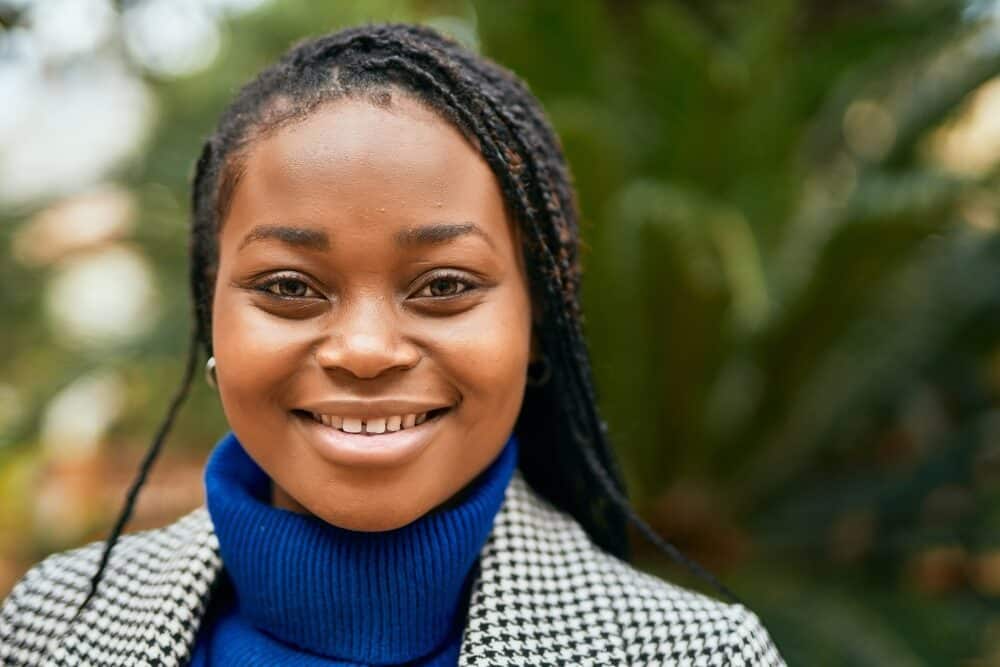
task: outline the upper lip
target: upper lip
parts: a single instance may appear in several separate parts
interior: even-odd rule
[[[376,418],[380,417],[424,413],[439,409],[451,407],[452,404],[444,401],[430,402],[423,400],[393,399],[372,399],[362,400],[353,399],[349,400],[331,400],[314,402],[302,408],[313,413],[345,417],[363,418],[370,417]]]

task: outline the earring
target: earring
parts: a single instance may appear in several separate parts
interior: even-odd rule
[[[205,370],[206,381],[208,385],[214,389],[217,389],[216,370],[216,362],[213,355],[207,359]]]
[[[545,354],[540,354],[537,362],[533,362],[529,364],[527,378],[527,384],[531,386],[541,386],[545,384],[550,380],[552,373],[551,364]],[[541,367],[541,369],[537,374],[533,375],[531,371],[533,365],[536,368]]]

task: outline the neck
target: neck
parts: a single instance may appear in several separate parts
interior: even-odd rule
[[[208,507],[218,534],[223,561],[233,583],[240,615],[254,628],[291,645],[325,656],[361,662],[388,663],[406,662],[431,653],[456,634],[462,623],[473,567],[486,540],[517,461],[517,440],[512,436],[494,462],[463,489],[418,520],[395,530],[379,532],[352,531],[328,524],[315,516],[281,508],[278,489],[248,455],[232,434],[220,443],[205,470]]]

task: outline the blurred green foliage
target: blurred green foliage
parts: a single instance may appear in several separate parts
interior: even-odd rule
[[[114,175],[137,197],[139,219],[133,239],[154,261],[161,313],[154,331],[131,343],[95,351],[59,345],[42,309],[47,271],[8,261],[14,234],[37,208],[5,212],[0,232],[0,304],[7,326],[0,327],[0,373],[22,392],[25,409],[0,442],[0,528],[25,538],[0,543],[24,563],[63,545],[31,522],[31,482],[38,477],[37,436],[45,401],[71,380],[94,369],[113,368],[126,373],[129,405],[108,439],[141,449],[165,407],[167,389],[178,380],[189,323],[186,276],[186,198],[191,164],[219,112],[240,84],[300,37],[367,20],[429,21],[522,75],[545,105],[564,143],[578,187],[585,244],[585,309],[600,397],[638,508],[667,538],[723,575],[761,616],[791,665],[1000,665],[1000,614],[1000,241],[996,166],[960,169],[942,153],[947,133],[964,132],[981,92],[1000,72],[1000,28],[984,2],[709,1],[453,2],[429,0],[320,3],[298,0],[272,4],[227,24],[223,50],[211,69],[183,79],[150,79],[158,106],[157,128],[145,151]],[[212,393],[199,384],[172,437],[169,448],[202,455],[226,427]],[[638,544],[639,564],[676,579],[684,576]]]

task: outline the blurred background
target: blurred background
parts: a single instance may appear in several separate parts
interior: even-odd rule
[[[567,2],[164,0],[0,0],[0,522],[0,597],[29,566],[49,553],[103,537],[181,374],[190,319],[186,275],[188,181],[200,144],[237,88],[296,39],[364,21],[389,19],[429,23],[519,73],[543,102],[563,140],[579,191],[585,242],[585,311],[601,398],[638,509],[659,531],[724,578],[760,614],[790,665],[1000,666],[1000,95],[1000,2],[993,0],[671,0],[594,0]],[[132,529],[163,525],[201,503],[203,458],[227,428],[213,391],[199,381],[140,500]],[[674,581],[698,586],[637,538],[636,563]]]

